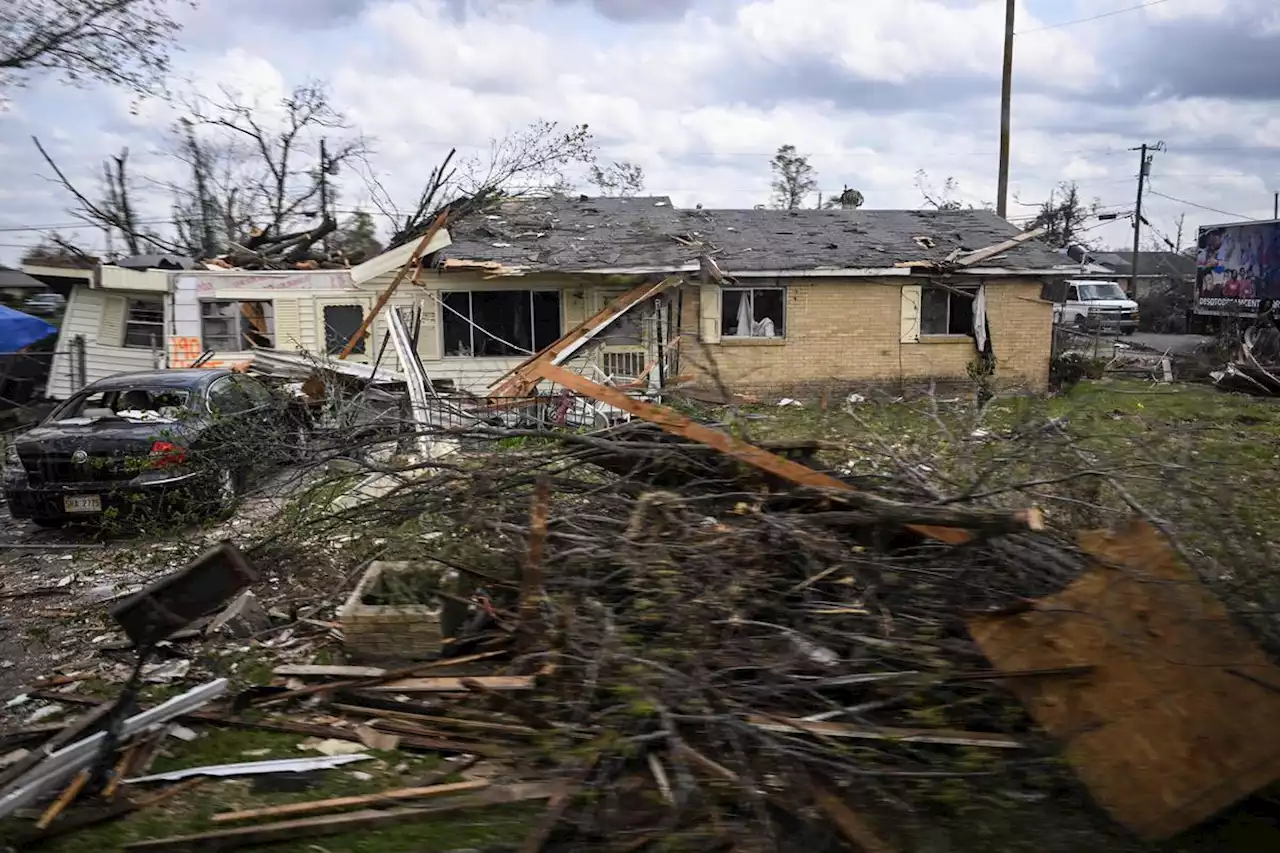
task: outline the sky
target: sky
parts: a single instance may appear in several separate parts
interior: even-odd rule
[[[770,158],[779,145],[791,144],[808,157],[825,197],[852,186],[864,193],[866,209],[920,208],[924,203],[915,175],[923,168],[935,188],[952,176],[966,205],[995,202],[1005,0],[203,0],[194,10],[175,3],[184,28],[171,85],[207,93],[227,85],[268,106],[294,86],[316,78],[329,83],[335,103],[373,147],[372,167],[395,199],[407,207],[447,148],[482,155],[491,140],[539,120],[589,125],[604,160],[626,160],[644,168],[647,193],[670,195],[678,207],[747,208],[769,201]],[[1280,3],[1268,0],[1017,0],[1009,217],[1024,223],[1060,181],[1077,181],[1083,197],[1122,218],[1093,224],[1087,235],[1101,246],[1129,247],[1140,144],[1164,144],[1154,155],[1144,210],[1153,237],[1176,241],[1178,216],[1185,214],[1181,245],[1193,242],[1198,225],[1271,217],[1280,168]],[[175,113],[166,104],[102,87],[76,88],[41,76],[7,92],[0,123],[0,262],[13,262],[50,224],[94,250],[105,246],[100,231],[71,227],[70,204],[30,141],[37,134],[75,183],[94,190],[103,160],[127,145],[140,172],[160,180],[181,166],[161,150]],[[342,210],[367,205],[367,190],[349,169],[339,176]],[[140,203],[156,218],[167,214],[167,199],[143,186]]]

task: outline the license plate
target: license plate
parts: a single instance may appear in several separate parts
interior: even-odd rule
[[[98,513],[102,512],[101,499],[99,495],[84,495],[82,496],[68,496],[64,497],[64,510],[68,513]]]

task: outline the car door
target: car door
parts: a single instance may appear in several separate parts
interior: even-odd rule
[[[218,378],[210,386],[208,392],[208,408],[211,420],[201,439],[205,456],[217,467],[228,467],[243,474],[255,467],[262,455],[261,430],[254,427],[254,419],[250,416],[252,405],[250,398],[237,380],[239,377],[229,375]]]

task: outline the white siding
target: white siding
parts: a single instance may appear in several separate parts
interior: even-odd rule
[[[123,299],[117,294],[106,294],[102,291],[85,287],[74,287],[66,308],[46,392],[53,399],[66,399],[77,390],[70,374],[72,366],[68,353],[72,348],[74,339],[78,334],[85,339],[85,380],[90,383],[119,372],[150,370],[156,366],[156,354],[147,349],[125,348],[117,345],[123,332],[114,325],[106,301]]]

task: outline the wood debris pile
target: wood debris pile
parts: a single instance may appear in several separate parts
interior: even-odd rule
[[[1043,530],[1037,513],[984,500],[941,499],[934,483],[915,468],[877,477],[837,477],[824,471],[819,440],[747,445],[720,431],[723,447],[709,447],[705,426],[684,424],[671,415],[662,427],[638,422],[590,434],[523,434],[519,429],[476,426],[448,431],[463,449],[387,494],[332,512],[293,516],[289,530],[251,550],[258,563],[293,564],[337,535],[394,538],[388,558],[444,567],[456,582],[431,593],[465,608],[463,627],[443,642],[439,660],[277,664],[272,680],[177,717],[184,725],[275,730],[319,740],[335,759],[368,749],[447,755],[453,766],[411,788],[216,815],[237,825],[132,845],[138,850],[227,849],[420,820],[512,802],[546,801],[521,846],[522,853],[558,850],[918,850],[946,838],[952,849],[1020,849],[1009,840],[1018,837],[1040,850],[1069,849],[1083,837],[1107,849],[1124,849],[1124,834],[1086,806],[1083,790],[1020,701],[1043,684],[1068,693],[1091,676],[1093,665],[994,667],[970,634],[976,617],[1022,613],[1086,575],[1089,559],[1074,545]],[[189,784],[187,777],[263,771],[207,767],[143,780],[147,783]],[[1060,847],[1017,829],[1031,821],[1071,828]],[[340,632],[343,625],[310,618],[294,627]],[[69,803],[80,793],[59,785],[47,793]]]

